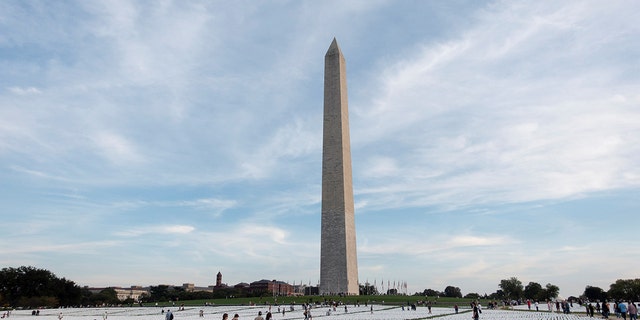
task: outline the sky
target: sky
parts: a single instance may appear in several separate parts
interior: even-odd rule
[[[559,286],[561,296],[581,295],[587,285],[608,289],[617,279],[637,279],[640,172],[640,1],[627,1],[36,1],[0,1],[0,267],[35,266],[85,286],[213,285],[218,271],[228,285],[265,279],[316,285],[319,280],[324,55],[335,36],[346,60],[356,222],[359,283],[373,283],[381,290],[406,281],[408,294],[457,286],[464,293],[494,293],[503,278]]]

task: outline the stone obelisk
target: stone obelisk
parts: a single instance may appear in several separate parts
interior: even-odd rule
[[[350,143],[345,59],[334,37],[325,57],[324,90],[323,154],[322,171],[321,247],[320,294],[341,294],[358,295],[359,291],[356,246],[356,241]]]

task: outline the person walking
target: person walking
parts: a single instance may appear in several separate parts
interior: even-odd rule
[[[627,308],[626,304],[624,302],[620,302],[618,305],[619,311],[620,309],[620,313],[622,317],[622,318],[626,320]]]
[[[614,304],[614,311],[616,315],[616,318],[620,318],[621,315],[620,314],[619,302],[615,301]]]
[[[477,320],[479,319],[479,315],[480,311],[475,302],[473,303],[472,304],[472,318],[473,320]]]
[[[167,310],[167,312],[165,316],[165,320],[173,320],[174,318],[173,313],[169,310]]]
[[[637,307],[634,302],[630,301],[628,307],[629,319],[632,320],[637,320],[637,315],[638,311]]]
[[[602,305],[602,314],[604,318],[604,319],[608,319],[610,312],[610,308],[609,303],[605,301]]]

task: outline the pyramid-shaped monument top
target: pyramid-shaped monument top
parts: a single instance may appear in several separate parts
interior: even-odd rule
[[[342,55],[342,53],[338,44],[336,38],[334,38],[325,56],[328,56],[336,54]]]

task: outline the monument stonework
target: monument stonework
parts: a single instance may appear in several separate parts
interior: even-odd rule
[[[345,59],[334,37],[325,57],[324,92],[323,149],[322,175],[321,244],[321,261],[319,290],[321,294],[341,294],[358,295],[359,291],[356,246],[356,240],[350,143],[347,89]]]

